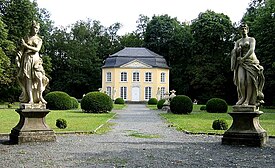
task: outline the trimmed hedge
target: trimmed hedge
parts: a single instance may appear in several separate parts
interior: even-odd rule
[[[228,122],[227,124],[226,120],[222,119],[216,119],[218,120],[214,120],[212,126],[213,129],[216,130],[227,130],[228,128]]]
[[[112,100],[107,94],[99,92],[91,92],[87,94],[86,94],[81,101],[81,108],[84,112],[91,113],[105,113],[111,111],[113,107],[113,102]]]
[[[65,129],[67,126],[67,121],[64,119],[62,119],[60,118],[56,120],[56,126],[61,129]]]
[[[123,98],[116,98],[114,102],[114,104],[125,104],[125,100],[124,102]]]
[[[150,98],[148,101],[148,105],[157,105],[158,101],[156,98]]]
[[[157,106],[158,109],[162,109],[163,105],[165,101],[165,99],[162,99],[158,101]]]
[[[45,97],[44,97],[47,102],[47,108],[54,110],[64,110],[71,109],[73,106],[71,97],[66,93],[61,91],[54,91],[45,95]]]
[[[187,114],[191,113],[193,109],[193,105],[192,101],[188,96],[182,95],[178,95],[176,96],[171,100],[170,105],[171,112],[175,114]]]
[[[201,111],[206,111],[206,106],[204,105],[203,104],[200,108]]]
[[[218,98],[213,98],[209,100],[208,100],[206,104],[206,108],[207,112],[212,113],[226,113],[228,109],[228,105],[225,100]]]
[[[79,104],[78,100],[74,97],[71,97],[72,105],[72,109],[78,109],[79,105]]]

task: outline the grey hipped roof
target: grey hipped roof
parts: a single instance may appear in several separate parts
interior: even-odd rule
[[[142,62],[153,67],[164,68],[169,68],[164,57],[153,52],[146,48],[136,47],[127,47],[109,56],[105,61],[105,63],[102,68],[119,67],[134,60],[137,60]]]

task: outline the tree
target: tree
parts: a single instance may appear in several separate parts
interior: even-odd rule
[[[9,68],[11,64],[10,59],[7,55],[8,54],[11,52],[13,52],[15,49],[15,47],[13,43],[7,39],[8,35],[8,30],[5,28],[6,26],[2,21],[0,16],[0,33],[1,31],[0,38],[0,84],[2,85],[6,85],[10,83],[11,83],[11,76],[12,74]]]
[[[191,89],[193,96],[200,100],[204,102],[213,97],[217,97],[226,98],[227,93],[232,93],[233,86],[232,77],[228,78],[230,76],[228,75],[230,68],[230,52],[232,48],[233,44],[232,37],[233,31],[233,27],[229,17],[223,14],[216,13],[210,10],[199,14],[198,18],[192,21],[191,29],[194,38],[193,47],[192,65],[191,63],[188,68],[191,83]],[[228,83],[232,83],[231,86],[224,85]]]
[[[101,68],[104,58],[115,50],[117,50],[118,42],[116,33],[119,28],[119,24],[114,24],[107,28],[102,26],[99,21],[93,21],[89,19],[86,21],[79,21],[69,27],[61,29],[55,28],[50,40],[50,50],[49,54],[51,57],[53,64],[52,80],[50,83],[51,90],[58,90],[66,92],[72,96],[80,98],[85,94],[91,91],[94,91],[101,87]]]
[[[266,80],[264,88],[265,99],[266,105],[275,105],[275,97],[273,93],[275,92],[275,72],[274,74],[275,68],[275,49],[273,45],[274,44],[275,34],[274,35],[275,29],[275,2],[271,0],[253,0],[250,4],[250,6],[244,16],[243,21],[247,23],[250,31],[249,35],[254,37],[257,43],[255,52],[261,64],[264,68],[264,73]]]
[[[170,89],[174,89],[177,90],[178,94],[186,94],[189,89],[188,77],[186,73],[186,68],[189,62],[190,64],[191,46],[193,38],[191,32],[190,26],[185,23],[181,24],[176,18],[172,18],[167,15],[162,15],[160,16],[153,16],[147,26],[144,39],[145,46],[155,52],[159,54],[164,56],[168,64],[171,68],[170,79]]]

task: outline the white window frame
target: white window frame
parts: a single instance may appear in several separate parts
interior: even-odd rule
[[[165,87],[161,87],[160,92],[160,99],[164,99],[165,89]]]
[[[152,87],[148,86],[150,87],[145,87],[145,93],[144,91],[145,95],[143,96],[145,96],[145,100],[149,100],[152,96]]]
[[[161,83],[165,83],[165,77],[166,75],[163,71],[161,74]]]
[[[127,72],[121,72],[120,75],[120,81],[123,82],[127,82]]]
[[[152,82],[152,72],[146,72],[145,75],[145,82]]]
[[[106,75],[106,82],[111,82],[112,80],[112,73],[111,72],[107,72]]]
[[[110,98],[112,94],[112,87],[108,86],[106,88],[106,93]]]
[[[132,81],[135,82],[139,82],[140,80],[140,73],[138,72],[133,72],[132,76],[133,74],[132,78]]]
[[[127,87],[120,87],[120,97],[124,99],[125,101],[127,98]]]

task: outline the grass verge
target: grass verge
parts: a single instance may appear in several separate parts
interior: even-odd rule
[[[114,117],[115,113],[112,112],[108,113],[85,113],[80,109],[76,109],[78,110],[51,110],[49,114],[46,117],[46,121],[47,125],[57,133],[62,132],[91,132],[93,131],[101,125],[106,124],[106,127],[105,125],[100,128],[96,133],[101,134],[111,129],[110,124],[106,123],[109,119],[113,117]],[[19,121],[19,116],[15,110],[16,106],[15,106],[11,108],[4,108],[0,109],[0,133],[10,133],[11,129],[16,126],[16,125]],[[59,118],[66,119],[67,123],[67,128],[65,129],[60,129],[56,127],[56,120]],[[125,107],[125,104],[124,106],[120,105],[114,105],[114,109],[121,109]]]
[[[230,115],[226,113],[208,113],[204,111],[199,111],[200,105],[194,105],[194,107],[192,113],[188,115],[181,115],[169,113],[164,113],[160,114],[161,116],[167,120],[170,124],[170,126],[174,126],[175,127],[179,130],[194,133],[218,134],[222,134],[226,131],[220,130],[213,130],[212,128],[212,124],[214,120],[219,119],[225,119],[228,123],[230,127],[232,123],[232,119]],[[275,109],[260,109],[265,113],[260,116],[260,124],[267,132],[269,136],[275,136]],[[228,112],[229,111],[233,108],[230,105]]]

